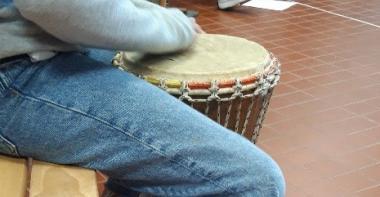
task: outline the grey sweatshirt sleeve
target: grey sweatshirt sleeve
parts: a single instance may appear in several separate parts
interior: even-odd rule
[[[177,9],[167,9],[143,0],[37,0],[14,0],[15,5],[22,15],[27,19],[33,22],[52,35],[68,43],[94,47],[118,50],[136,51],[150,53],[162,53],[171,52],[184,49],[190,46],[194,40],[196,35],[191,22],[182,12]]]

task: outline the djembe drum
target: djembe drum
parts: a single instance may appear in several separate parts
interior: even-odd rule
[[[242,38],[213,34],[200,34],[198,38],[192,47],[185,51],[177,53],[164,55],[145,55],[136,53],[120,52],[115,56],[114,64],[120,68],[130,72],[161,88],[222,125],[242,135],[256,143],[269,103],[273,90],[279,80],[280,70],[280,65],[276,58],[260,45]]]

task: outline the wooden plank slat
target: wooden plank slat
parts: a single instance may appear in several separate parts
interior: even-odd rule
[[[4,156],[0,156],[0,171],[1,169],[0,178],[0,196],[3,197],[24,197],[26,193],[27,173],[26,159],[18,159]]]
[[[84,169],[78,167],[66,166],[57,165],[44,162],[37,161],[33,161],[31,176],[30,191],[29,193],[30,197],[95,197],[99,196],[97,188],[97,184],[95,171]]]

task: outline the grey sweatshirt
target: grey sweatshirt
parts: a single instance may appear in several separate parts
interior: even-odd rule
[[[143,0],[12,0],[0,0],[0,59],[21,54],[28,54],[36,60],[46,59],[53,56],[55,52],[63,51],[78,50],[82,47],[91,47],[118,50],[135,51],[149,53],[163,53],[176,51],[189,47],[195,38],[196,33],[193,28],[192,23],[179,9],[167,9]]]

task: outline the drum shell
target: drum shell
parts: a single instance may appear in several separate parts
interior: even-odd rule
[[[231,130],[245,137],[254,143],[256,143],[269,103],[274,87],[270,87],[265,94],[254,95],[255,89],[249,91],[243,92],[243,96],[232,98],[233,94],[220,95],[221,100],[217,100],[207,101],[207,96],[192,96],[193,100],[184,100],[183,102],[189,105],[201,113],[207,116],[214,121]],[[202,101],[195,101],[197,100],[204,100]],[[178,97],[176,95],[172,95]]]

